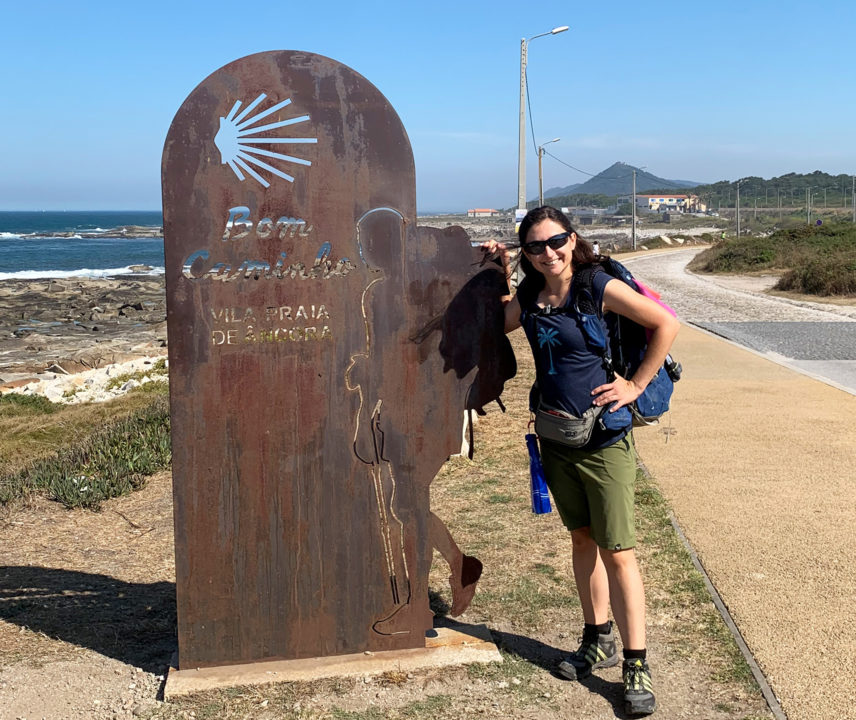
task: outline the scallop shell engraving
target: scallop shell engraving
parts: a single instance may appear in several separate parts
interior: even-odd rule
[[[272,130],[308,121],[309,114],[260,125],[256,125],[265,118],[280,111],[292,102],[289,98],[255,114],[251,114],[266,98],[267,94],[263,93],[241,111],[242,101],[236,101],[227,116],[219,118],[219,129],[213,141],[221,154],[221,163],[229,165],[239,181],[245,181],[245,172],[266,188],[271,184],[260,172],[271,174],[291,182],[295,178],[269,162],[292,163],[307,166],[311,165],[310,161],[259,147],[265,145],[317,143],[317,138],[305,137],[260,136]],[[262,158],[272,158],[266,163]]]

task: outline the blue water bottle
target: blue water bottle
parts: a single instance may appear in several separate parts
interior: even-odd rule
[[[530,465],[531,491],[532,509],[533,513],[539,514],[550,513],[552,510],[547,486],[541,461],[537,438],[535,434],[530,433],[525,436],[527,446],[529,454]]]

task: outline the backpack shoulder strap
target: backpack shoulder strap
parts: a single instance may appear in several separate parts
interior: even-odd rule
[[[595,302],[593,288],[594,275],[605,270],[599,263],[589,263],[581,267],[574,273],[572,281],[570,305],[579,313],[602,317],[602,308]]]
[[[569,304],[576,316],[589,345],[601,356],[603,366],[611,380],[614,376],[614,371],[609,343],[609,338],[604,329],[603,322],[602,304],[595,301],[593,287],[593,281],[596,274],[608,271],[599,263],[590,263],[579,268],[574,274],[572,282]]]
[[[516,294],[522,312],[529,313],[537,311],[537,301],[538,291],[531,277],[525,277],[517,287]]]

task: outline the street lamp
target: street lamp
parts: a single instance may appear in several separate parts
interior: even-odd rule
[[[568,26],[554,27],[551,31],[532,36],[529,40],[525,38],[521,39],[520,82],[519,127],[518,172],[518,209],[526,211],[525,148],[525,127],[527,47],[529,42],[539,37],[557,34],[569,30]]]
[[[640,168],[632,168],[632,186],[631,209],[632,224],[631,233],[631,246],[633,251],[635,252],[637,239],[636,238],[636,226],[637,222],[636,215],[637,210],[636,191],[636,176],[637,170],[644,170],[648,166],[644,166]]]
[[[555,138],[547,142],[538,147],[538,167],[539,189],[539,206],[543,206],[544,203],[543,192],[542,158],[544,153],[544,147],[548,144],[558,142],[561,138]]]

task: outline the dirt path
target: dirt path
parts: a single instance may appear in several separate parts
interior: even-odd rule
[[[38,500],[29,508],[4,513],[0,520],[3,560],[0,569],[0,602],[4,616],[0,623],[0,720],[22,718],[79,719],[148,716],[157,708],[157,696],[169,658],[174,649],[175,604],[171,482],[168,472],[152,478],[145,490],[109,502],[103,512],[68,511],[52,501]]]

